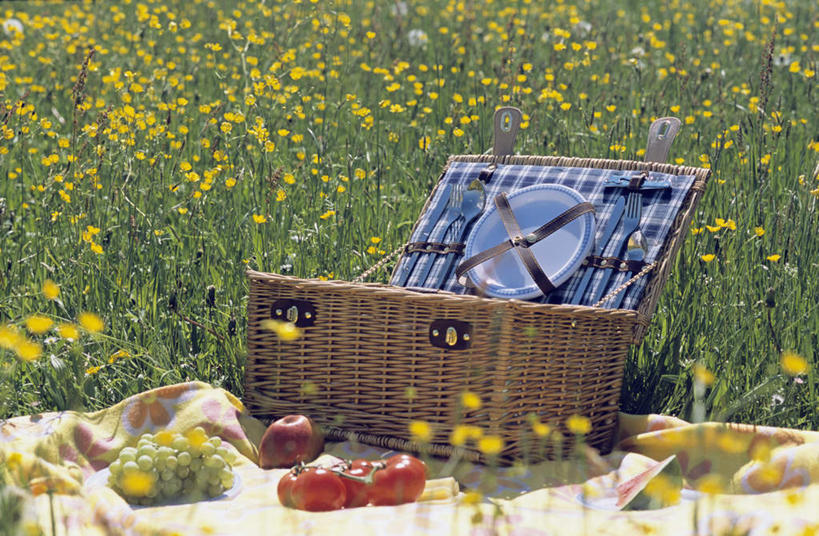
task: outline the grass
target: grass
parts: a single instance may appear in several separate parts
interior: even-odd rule
[[[245,351],[246,267],[308,277],[351,279],[403,244],[448,154],[480,153],[491,147],[491,118],[496,105],[516,105],[526,113],[516,149],[521,153],[640,159],[652,118],[677,115],[685,124],[670,154],[673,162],[713,168],[714,174],[645,339],[629,356],[621,405],[624,411],[672,413],[688,419],[699,402],[708,418],[817,429],[815,366],[795,378],[780,369],[781,354],[790,350],[815,365],[819,319],[816,268],[819,141],[816,137],[817,22],[812,2],[560,2],[550,6],[534,2],[472,2],[463,10],[454,2],[216,2],[139,2],[15,3],[4,7],[4,18],[20,21],[21,33],[8,24],[0,42],[0,177],[0,326],[6,326],[0,383],[0,417],[66,408],[99,409],[147,388],[198,378],[241,395]],[[43,315],[57,324],[73,325],[82,311],[98,314],[105,329],[67,339],[52,329],[43,334],[24,334],[22,327],[31,315]],[[714,374],[700,402],[693,396],[696,363]],[[59,285],[59,296],[48,300],[41,290],[48,279]],[[30,360],[19,359],[19,344],[36,341]]]

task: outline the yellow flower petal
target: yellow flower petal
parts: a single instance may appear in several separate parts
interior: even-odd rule
[[[712,261],[716,258],[715,254],[705,254],[700,257],[701,259],[702,260],[707,263]]]
[[[79,331],[76,325],[71,323],[64,324],[60,324],[57,328],[58,333],[62,338],[75,340],[79,339]]]
[[[706,386],[712,385],[715,379],[714,374],[704,366],[699,364],[695,364],[693,369],[694,373],[695,380],[701,383]]]
[[[0,328],[0,348],[11,350],[15,350],[20,343],[24,341],[23,337],[15,326],[11,325],[5,325]]]
[[[28,331],[33,334],[42,334],[48,331],[53,326],[53,321],[49,318],[42,315],[35,315],[30,316],[25,320],[25,324]]]
[[[496,455],[502,452],[504,445],[504,441],[500,436],[494,435],[487,435],[480,439],[477,444],[479,451],[486,455],[491,456]]]
[[[567,419],[566,424],[568,430],[577,435],[587,435],[591,430],[591,422],[589,418],[579,415],[572,415]]]
[[[286,322],[270,319],[262,321],[262,327],[274,332],[282,341],[292,341],[301,337],[301,330],[294,324],[290,322]]]
[[[104,327],[104,324],[101,318],[97,315],[93,313],[87,312],[82,312],[78,317],[78,321],[81,326],[86,330],[92,333],[96,333],[102,331]]]
[[[465,391],[467,392],[462,393],[461,402],[464,408],[470,410],[475,410],[480,409],[482,403],[479,395],[469,391]]]
[[[156,482],[156,478],[153,474],[140,471],[134,471],[123,475],[120,483],[123,491],[127,495],[137,497],[145,497],[153,488]]]
[[[809,364],[804,358],[795,353],[790,351],[785,351],[781,357],[781,365],[784,372],[789,375],[794,376],[806,373],[809,369]]]
[[[48,278],[43,284],[42,289],[43,294],[48,300],[52,300],[56,299],[59,295],[60,291],[60,287],[55,282]]]
[[[409,431],[414,441],[423,442],[429,442],[432,437],[432,429],[428,422],[416,420],[411,422],[409,426]]]
[[[29,340],[24,340],[16,346],[15,350],[19,358],[25,361],[34,361],[40,357],[42,353],[42,348],[40,344]]]

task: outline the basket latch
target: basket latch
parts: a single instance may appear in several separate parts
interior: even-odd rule
[[[312,326],[315,322],[316,314],[316,310],[312,303],[305,300],[285,299],[281,299],[274,302],[271,307],[271,319],[290,322],[294,324],[298,327],[307,327]]]
[[[466,349],[471,346],[472,338],[472,325],[466,322],[456,320],[440,319],[431,322],[429,330],[429,338],[432,345],[443,349],[460,350]]]

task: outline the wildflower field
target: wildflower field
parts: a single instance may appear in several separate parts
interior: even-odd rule
[[[483,152],[491,147],[491,118],[497,106],[514,105],[526,114],[516,148],[519,153],[641,160],[650,121],[669,114],[681,118],[684,126],[671,151],[671,162],[714,169],[711,181],[643,344],[629,355],[621,407],[629,413],[663,412],[692,420],[713,419],[818,429],[816,360],[819,332],[818,232],[819,146],[817,75],[819,16],[815,1],[622,1],[309,1],[125,0],[113,1],[0,3],[0,261],[0,417],[57,409],[98,409],[152,387],[198,378],[241,396],[246,327],[246,267],[302,276],[350,280],[403,244],[448,155]],[[383,268],[372,279],[386,282],[389,272]]]

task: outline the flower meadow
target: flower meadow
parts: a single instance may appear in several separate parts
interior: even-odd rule
[[[0,417],[60,409],[98,409],[149,388],[198,378],[241,395],[245,351],[246,267],[298,276],[351,280],[404,243],[449,154],[482,153],[491,147],[492,114],[497,106],[514,105],[525,113],[516,148],[520,153],[641,160],[650,121],[672,114],[684,123],[670,154],[673,163],[712,168],[713,176],[644,342],[628,356],[621,407],[624,411],[670,413],[691,420],[729,420],[817,429],[816,350],[819,332],[818,227],[817,71],[819,20],[813,1],[624,1],[307,1],[125,0],[116,2],[35,2],[0,4],[0,361]],[[386,282],[391,263],[371,279]]]

